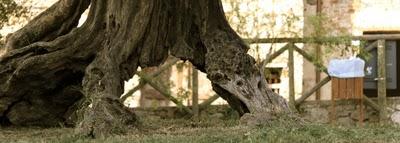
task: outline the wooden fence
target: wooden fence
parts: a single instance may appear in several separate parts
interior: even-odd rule
[[[372,35],[348,37],[330,37],[308,38],[309,37],[301,38],[281,38],[259,39],[243,39],[250,44],[269,43],[285,43],[287,44],[266,58],[266,62],[269,63],[280,55],[286,51],[288,51],[289,85],[289,103],[291,107],[297,107],[301,104],[314,93],[318,91],[323,86],[327,84],[332,79],[328,76],[321,80],[315,86],[308,90],[303,92],[300,98],[295,99],[294,73],[294,52],[298,53],[305,59],[310,62],[322,72],[327,73],[327,68],[314,57],[295,45],[297,43],[315,43],[319,44],[328,43],[334,43],[338,44],[345,43],[349,43],[353,40],[359,40],[366,41],[364,40],[376,41],[364,48],[366,51],[370,51],[377,47],[378,53],[377,57],[378,61],[378,104],[364,95],[364,102],[380,113],[380,118],[383,119],[386,117],[386,91],[385,44],[385,40],[396,40],[400,39],[400,34],[393,34],[387,35],[384,34],[380,35]],[[142,72],[138,72],[137,74],[143,81],[120,98],[122,102],[146,84],[149,84],[170,100],[189,114],[197,118],[200,111],[204,109],[218,98],[218,95],[214,95],[202,103],[198,105],[198,89],[197,70],[193,69],[192,89],[193,93],[192,110],[185,106],[169,92],[161,87],[167,87],[160,85],[153,81],[153,78],[159,75],[180,60],[174,59],[158,69],[158,70],[150,75],[143,74]]]
[[[385,52],[386,46],[385,44],[386,40],[400,40],[400,34],[377,34],[375,35],[356,36],[350,37],[330,37],[308,38],[310,37],[302,38],[281,38],[259,39],[245,39],[248,43],[252,44],[267,43],[287,43],[287,44],[272,54],[266,59],[268,63],[283,53],[287,50],[288,51],[289,85],[289,105],[293,107],[297,107],[309,97],[323,86],[327,84],[331,79],[329,76],[323,79],[312,88],[304,92],[301,97],[295,100],[294,74],[294,68],[293,61],[294,63],[293,53],[294,51],[300,54],[303,58],[312,63],[319,69],[323,72],[327,74],[327,68],[322,64],[317,59],[295,45],[295,43],[311,43],[322,44],[326,43],[339,44],[343,43],[346,44],[351,43],[352,40],[369,41],[374,41],[373,43],[368,45],[364,47],[366,52],[369,52],[375,48],[377,48],[377,59],[378,77],[376,78],[378,87],[377,86],[378,103],[376,103],[372,100],[364,95],[364,102],[371,107],[379,112],[379,116],[381,121],[385,120],[386,116],[386,106],[387,108],[386,99],[386,65],[386,57]]]

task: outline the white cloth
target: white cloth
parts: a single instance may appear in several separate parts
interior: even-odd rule
[[[363,77],[365,76],[364,71],[365,61],[359,58],[357,58],[351,57],[353,58],[345,59],[334,59],[330,60],[328,68],[328,74],[331,76],[341,78]]]

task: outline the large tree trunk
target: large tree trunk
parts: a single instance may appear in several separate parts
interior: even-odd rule
[[[138,66],[145,67],[159,65],[167,58],[169,52],[176,57],[190,61],[200,70],[205,73],[212,82],[214,90],[242,115],[246,113],[280,113],[289,111],[285,100],[267,88],[265,80],[256,66],[253,58],[247,54],[248,48],[241,39],[231,28],[225,18],[221,2],[214,0],[174,0],[170,1],[160,0],[93,0],[89,2],[85,0],[61,0],[34,19],[26,26],[8,37],[6,45],[7,53],[0,58],[0,119],[5,120],[17,125],[53,125],[59,122],[69,121],[78,123],[77,130],[88,135],[100,136],[121,130],[124,125],[135,122],[136,117],[119,102],[119,98],[123,91],[123,82],[133,76]],[[90,11],[87,21],[80,27],[76,27],[79,17],[90,4]]]

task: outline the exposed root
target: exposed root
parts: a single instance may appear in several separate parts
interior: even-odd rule
[[[122,134],[126,132],[129,127],[136,125],[136,118],[135,114],[131,111],[127,109],[117,100],[110,100],[106,99],[87,106],[79,110],[82,112],[83,116],[76,130],[76,134],[84,136],[106,138],[110,133],[117,134]]]

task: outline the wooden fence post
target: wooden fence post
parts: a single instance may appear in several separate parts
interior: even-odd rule
[[[378,83],[378,101],[380,108],[380,110],[379,115],[381,124],[386,118],[386,73],[385,48],[385,40],[378,40],[378,50],[377,48],[378,54],[378,64],[377,62],[378,68],[378,79],[377,77]]]
[[[199,91],[198,82],[198,71],[193,65],[192,68],[192,110],[194,115],[194,119],[197,121],[199,116],[199,112],[198,97],[198,89]]]
[[[290,45],[288,50],[289,56],[288,60],[289,60],[288,64],[289,72],[289,107],[294,111],[296,110],[295,103],[295,96],[294,73],[294,52],[293,47],[294,49],[294,44],[292,43],[288,44]]]

